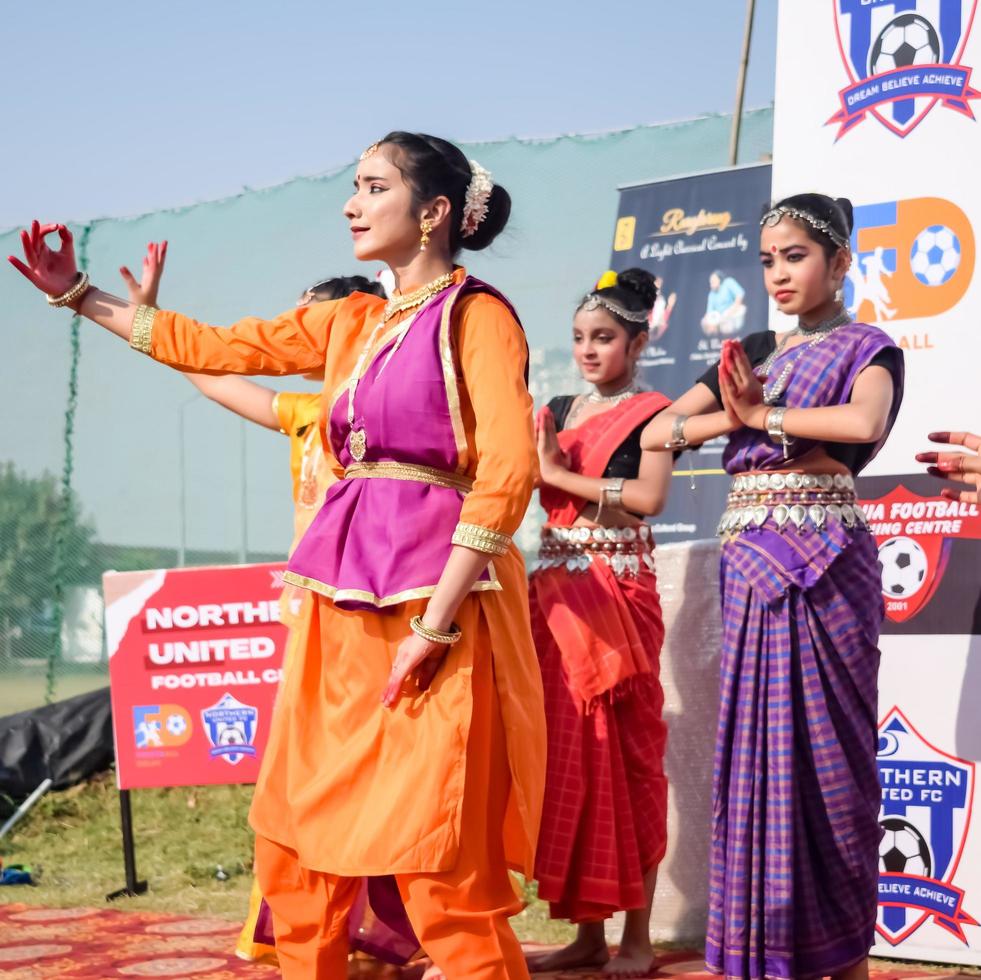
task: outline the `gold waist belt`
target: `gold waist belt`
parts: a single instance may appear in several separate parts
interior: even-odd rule
[[[853,479],[849,476],[824,474],[816,475],[792,474],[757,474],[737,477],[728,498],[728,505],[720,521],[717,533],[724,536],[735,534],[752,527],[762,527],[770,518],[781,531],[789,525],[801,529],[813,528],[820,531],[830,519],[842,522],[848,529],[867,525],[864,511],[856,502]]]
[[[465,494],[473,489],[473,480],[462,474],[452,473],[427,466],[390,461],[353,463],[344,470],[344,479],[369,479],[376,478],[400,480],[421,483],[456,490]]]

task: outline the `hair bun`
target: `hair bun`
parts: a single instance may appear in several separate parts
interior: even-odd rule
[[[617,275],[616,286],[620,289],[632,294],[638,298],[643,309],[648,310],[652,309],[657,298],[658,290],[654,276],[646,270],[639,268],[633,268],[622,271]]]
[[[849,198],[843,197],[835,198],[835,203],[840,209],[845,219],[847,229],[850,235],[854,228],[854,211],[852,203]]]
[[[511,198],[505,188],[495,183],[492,189],[487,205],[488,210],[486,215],[477,227],[473,234],[459,239],[459,243],[462,248],[475,251],[487,248],[504,228],[508,221],[511,209]]]

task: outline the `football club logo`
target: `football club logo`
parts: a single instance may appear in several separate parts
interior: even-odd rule
[[[919,613],[934,596],[948,564],[952,541],[960,538],[981,539],[981,513],[977,505],[948,500],[940,497],[921,497],[900,484],[882,499],[861,501],[867,520],[878,545],[886,616],[894,622],[904,622]]]
[[[938,103],[974,120],[970,100],[981,96],[970,84],[972,68],[960,63],[973,23],[977,0],[836,0],[834,7],[837,42],[850,83],[839,92],[841,107],[827,122],[838,125],[837,140],[870,115],[902,139],[908,135]]]
[[[236,765],[247,756],[255,757],[256,751],[254,746],[258,717],[258,709],[240,702],[229,693],[225,693],[216,704],[202,711],[202,718],[211,747],[209,755],[213,758],[221,758],[231,765]]]
[[[929,919],[968,945],[963,926],[980,924],[963,908],[965,892],[953,884],[970,825],[974,786],[974,763],[951,755],[928,743],[897,707],[893,707],[879,727],[877,762],[882,792],[880,819],[882,834],[879,850],[879,863],[877,932],[891,945],[899,945]]]
[[[136,750],[147,750],[177,747],[186,743],[192,735],[192,724],[191,715],[181,706],[168,704],[146,706],[133,705],[133,725]]]
[[[853,260],[845,282],[845,304],[861,322],[879,323],[912,318],[934,317],[954,307],[964,296],[972,280],[975,260],[975,237],[971,223],[963,210],[951,201],[940,198],[916,198],[855,206],[851,244]]]

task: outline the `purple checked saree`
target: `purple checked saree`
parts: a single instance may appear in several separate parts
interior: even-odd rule
[[[876,912],[879,787],[876,766],[878,635],[883,612],[876,545],[861,521],[843,521],[833,509],[823,521],[751,521],[724,536],[721,566],[723,626],[720,709],[715,760],[709,918],[705,957],[710,971],[736,978],[809,978],[835,973],[865,958],[872,943]],[[846,404],[858,374],[875,361],[890,370],[895,388],[890,429],[902,397],[902,355],[883,331],[861,324],[848,324],[799,357],[781,402],[793,408]],[[743,428],[732,435],[724,460],[729,474],[789,469],[816,444],[795,439],[788,461],[764,432]],[[856,471],[875,455],[884,439],[859,451]],[[798,351],[779,356],[770,370],[775,377]]]

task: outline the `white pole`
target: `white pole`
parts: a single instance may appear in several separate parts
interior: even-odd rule
[[[0,830],[0,839],[3,839],[6,835],[19,820],[23,818],[41,797],[46,793],[51,786],[53,782],[51,778],[46,778],[27,798],[7,821]]]

